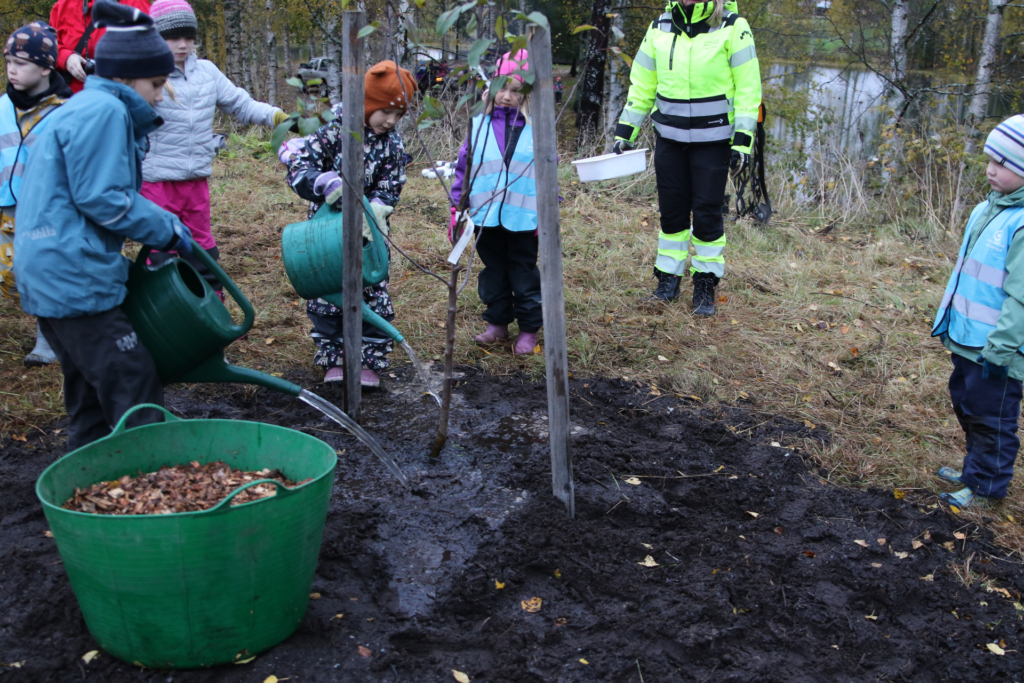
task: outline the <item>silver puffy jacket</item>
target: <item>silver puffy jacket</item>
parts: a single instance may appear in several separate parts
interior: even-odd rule
[[[213,129],[215,109],[219,108],[243,124],[258,124],[272,126],[274,114],[279,110],[271,105],[253,100],[245,90],[235,86],[211,61],[198,59],[194,54],[189,56],[184,69],[176,68],[168,80],[175,93],[173,100],[166,91],[163,101],[154,107],[165,123],[149,136],[150,149],[143,163],[143,177],[146,182],[176,181],[210,177],[212,170],[212,161],[216,151]]]

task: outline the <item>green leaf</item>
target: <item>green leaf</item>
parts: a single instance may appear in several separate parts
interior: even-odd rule
[[[492,45],[493,41],[492,39],[482,39],[474,42],[468,53],[468,63],[470,67],[475,67],[479,66],[481,57],[486,50]]]
[[[321,127],[321,123],[319,117],[307,117],[305,118],[300,118],[298,123],[299,127],[299,133],[303,136],[307,136],[313,134]]]
[[[438,121],[434,119],[429,119],[418,124],[418,129],[422,131],[427,129],[434,125]]]
[[[284,122],[276,126],[271,138],[271,149],[276,153],[284,142],[293,123],[292,119]]]
[[[438,18],[436,26],[436,34],[439,36],[444,36],[457,21],[461,12],[461,7],[458,7],[443,13]]]
[[[627,54],[623,52],[619,47],[615,46],[610,46],[609,50],[620,57],[627,66],[631,68],[634,59]]]
[[[502,16],[498,16],[495,22],[495,35],[504,39],[504,38],[508,32],[508,21]]]
[[[586,24],[575,27],[572,32],[573,36],[574,35],[584,31],[592,30],[596,30],[596,26]]]
[[[474,90],[470,90],[464,94],[458,101],[455,108],[458,109],[467,103],[472,100],[478,99],[479,97],[478,93]]]
[[[540,26],[545,30],[550,32],[550,26],[547,17],[539,11],[535,11],[526,16],[520,12],[515,16],[516,20],[522,21]]]
[[[621,29],[612,24],[611,29],[613,35],[617,41],[621,41],[625,35]]]
[[[474,103],[470,110],[469,114],[471,118],[480,115],[484,111],[487,104],[486,100],[482,99]]]
[[[445,117],[445,111],[441,102],[436,97],[428,96],[423,99],[424,114],[425,112],[429,118],[438,119]]]
[[[475,34],[478,26],[478,21],[475,13],[470,16],[470,18],[463,27],[467,35],[471,35]]]
[[[301,88],[303,85],[302,80],[297,77],[291,77],[286,80],[286,83],[292,86]]]
[[[323,84],[323,78],[314,78],[307,81],[306,84],[308,86],[318,86]]]
[[[324,121],[329,123],[337,119],[337,117],[331,109],[326,109],[319,117]]]
[[[357,39],[362,39],[371,34],[375,31],[377,27],[371,24],[372,25],[367,25],[360,29],[357,34]]]
[[[417,7],[418,8],[422,9],[425,5],[426,4],[426,0],[414,0]]]
[[[525,50],[527,48],[528,40],[526,36],[516,36],[512,42],[509,52],[514,56],[521,50]]]

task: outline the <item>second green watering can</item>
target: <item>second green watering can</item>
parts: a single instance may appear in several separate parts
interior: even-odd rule
[[[305,299],[321,298],[342,308],[343,266],[342,240],[343,236],[343,219],[341,214],[325,203],[311,219],[285,226],[282,237],[282,258],[288,276],[297,293]],[[363,196],[363,210],[373,238],[363,247],[363,287],[374,285],[385,279],[389,274],[390,259],[385,239],[378,227],[370,203]],[[362,307],[362,320],[376,326],[399,344],[405,339],[395,327],[374,312],[363,302]]]

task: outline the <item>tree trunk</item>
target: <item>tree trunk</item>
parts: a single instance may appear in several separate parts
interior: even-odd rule
[[[410,10],[410,3],[406,0],[400,0],[399,5],[399,15],[394,18],[394,38],[396,54],[391,57],[397,59],[397,63],[401,66],[406,66],[408,61],[408,39],[404,19]]]
[[[441,60],[447,60],[447,33],[441,36]],[[440,0],[441,7],[440,8],[440,13],[445,13],[448,9],[447,4],[448,6],[447,0]]]
[[[241,39],[242,35],[242,11],[241,0],[224,0],[226,63],[228,77],[236,86],[243,83],[244,59]]]
[[[989,0],[983,43],[978,60],[974,90],[969,110],[969,123],[973,127],[987,116],[992,78],[998,61],[1000,36],[1005,8],[1008,0]],[[973,139],[971,146],[973,152]]]
[[[608,81],[607,98],[604,110],[604,126],[606,141],[606,151],[611,151],[611,147],[614,143],[614,130],[617,124],[619,114],[622,108],[625,91],[623,87],[623,78],[620,72],[623,67],[623,60],[612,53],[608,58]],[[622,31],[623,19],[621,11],[612,21],[612,25]],[[609,39],[609,46],[616,45],[618,41],[613,32]]]
[[[284,77],[289,78],[293,76],[293,65],[291,51],[290,31],[286,27],[283,33],[283,45],[285,68],[286,73]]]
[[[276,36],[272,29],[271,20],[274,11],[273,4],[273,0],[266,0],[266,9],[265,24],[267,61],[266,59],[267,72],[266,101],[273,106],[277,106],[277,81],[278,71],[277,48]]]
[[[894,0],[892,8],[890,45],[890,56],[891,78],[894,82],[900,83],[905,77],[907,62],[907,47],[905,43],[908,25],[909,9],[909,0]]]
[[[312,61],[316,56],[316,42],[312,30],[308,35],[308,49],[309,53],[308,57],[307,62]]]
[[[608,37],[610,32],[610,23],[607,15],[610,11],[610,0],[595,0],[590,23],[597,29],[588,31],[590,40],[585,63],[579,86],[580,92],[579,112],[577,119],[577,144],[581,146],[588,140],[592,140],[599,130],[604,94],[604,75],[607,58]]]
[[[328,69],[327,84],[329,97],[332,106],[341,102],[341,79],[340,68],[341,52],[337,43],[333,38],[337,37],[337,17],[331,17],[328,22],[328,31],[330,39],[325,36],[325,45],[326,55],[330,60],[328,64]]]

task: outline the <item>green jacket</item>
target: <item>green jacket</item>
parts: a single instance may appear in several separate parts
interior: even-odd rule
[[[1008,296],[1003,303],[995,331],[991,332],[983,349],[963,346],[951,340],[947,334],[942,336],[943,345],[950,351],[975,362],[980,352],[991,364],[1009,367],[1009,375],[1018,380],[1024,380],[1024,354],[1018,352],[1024,344],[1024,230],[1018,230],[1012,240],[1007,254],[1006,269],[1008,274],[1002,286]],[[1008,195],[992,192],[988,198],[990,204],[986,211],[979,217],[977,227],[972,232],[967,248],[969,253],[989,222],[1004,209],[1014,207],[1024,207],[1024,187]]]
[[[749,23],[731,10],[736,3],[726,2],[722,23],[714,28],[708,23],[715,5],[711,0],[693,5],[689,17],[678,1],[669,2],[665,11],[649,28],[631,67],[628,98],[615,132],[616,139],[635,141],[645,117],[650,112],[658,135],[672,140],[689,143],[712,143],[730,140],[734,149],[750,154],[762,96],[759,66]]]

